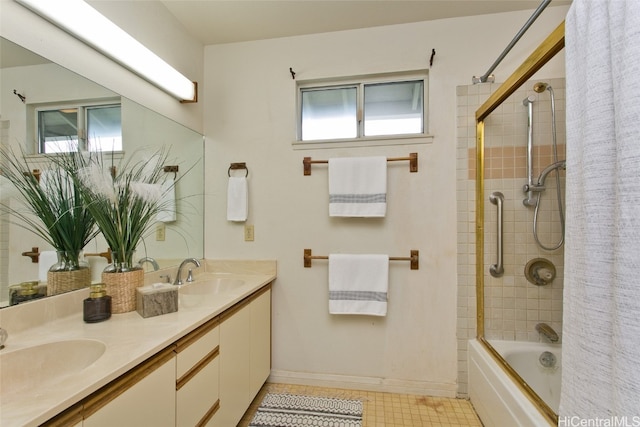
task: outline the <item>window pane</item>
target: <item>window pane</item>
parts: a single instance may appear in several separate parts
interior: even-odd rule
[[[41,153],[56,153],[74,151],[78,150],[78,116],[76,107],[67,109],[43,111],[38,112],[39,134],[39,144]]]
[[[365,136],[423,133],[423,81],[409,81],[409,82],[387,83],[365,85],[364,92],[364,132]]]
[[[87,109],[87,125],[88,151],[122,151],[121,112],[121,107],[119,106],[108,106],[92,107]]]
[[[356,87],[351,87],[330,88],[311,90],[302,90],[302,140],[306,141],[313,140],[351,138],[357,138],[357,126]]]

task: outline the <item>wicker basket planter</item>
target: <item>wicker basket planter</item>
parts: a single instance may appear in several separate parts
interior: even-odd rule
[[[130,312],[136,310],[137,297],[136,292],[136,288],[144,285],[144,270],[140,269],[124,272],[102,272],[102,280],[106,287],[106,293],[112,297],[111,307],[113,314],[118,314]]]
[[[91,285],[91,270],[87,267],[82,267],[76,270],[62,271],[47,271],[47,295],[50,296],[59,294],[87,287]]]

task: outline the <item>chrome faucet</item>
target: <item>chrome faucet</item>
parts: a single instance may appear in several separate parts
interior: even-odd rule
[[[173,284],[176,285],[182,285],[183,283],[181,276],[182,269],[186,264],[191,263],[195,265],[196,267],[200,267],[200,263],[197,259],[193,258],[188,258],[184,260],[183,260],[177,270],[175,280]],[[189,270],[189,274],[186,280],[188,282],[192,282],[193,278],[191,274],[191,270]]]
[[[8,337],[8,335],[7,331],[1,328],[0,329],[0,350],[4,348],[4,344],[6,341]]]
[[[545,323],[538,323],[535,328],[541,335],[547,338],[550,342],[555,343],[559,341],[559,337],[555,330],[552,327]]]
[[[151,263],[155,271],[159,270],[159,265],[156,261],[156,260],[150,257],[144,257],[139,260],[138,263],[139,266],[142,266],[143,263],[147,262]]]

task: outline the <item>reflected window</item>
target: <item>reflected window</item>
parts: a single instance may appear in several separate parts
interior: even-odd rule
[[[36,108],[37,131],[39,154],[50,154],[74,151],[122,151],[122,131],[121,108],[120,104],[109,104],[105,105],[70,105],[51,107],[44,107]]]
[[[38,111],[38,131],[41,153],[56,153],[72,151],[77,151],[79,138],[78,132],[79,128],[78,121],[78,108],[69,108],[67,109],[61,109],[42,111]]]
[[[104,106],[87,108],[86,114],[87,120],[87,137],[88,151],[122,151],[122,131],[121,108],[118,104],[117,106]]]
[[[401,135],[425,134],[425,85],[426,75],[408,77],[399,80],[398,76],[383,79],[369,78],[342,85],[327,85],[317,86],[301,83],[299,93],[299,140],[304,141],[335,140],[351,140],[360,138]]]

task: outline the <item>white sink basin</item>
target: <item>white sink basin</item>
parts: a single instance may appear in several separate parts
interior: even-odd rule
[[[246,280],[235,278],[219,278],[208,279],[185,285],[180,288],[179,293],[189,295],[193,295],[216,294],[223,293],[238,287],[244,284]]]
[[[0,388],[2,395],[30,388],[36,393],[39,387],[57,382],[67,376],[81,371],[99,359],[105,351],[106,347],[104,343],[96,340],[82,339],[78,340],[57,341],[11,351],[10,345],[0,352]]]
[[[179,299],[181,304],[186,307],[190,307],[198,305],[202,302],[204,296],[226,293],[235,289],[245,284],[245,280],[237,278],[216,277],[214,278],[207,278],[190,284],[182,285],[179,291]]]

